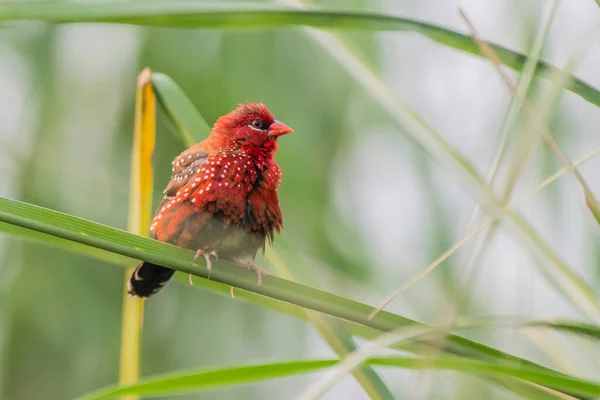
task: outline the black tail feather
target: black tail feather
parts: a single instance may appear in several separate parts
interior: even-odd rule
[[[133,273],[128,283],[128,295],[147,298],[155,294],[173,277],[175,270],[167,268],[154,264],[146,262],[142,262]]]

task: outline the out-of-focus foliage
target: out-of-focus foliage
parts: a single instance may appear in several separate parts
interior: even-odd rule
[[[242,101],[263,101],[279,119],[296,129],[294,134],[281,139],[277,160],[285,173],[280,194],[285,220],[284,240],[274,241],[283,254],[290,244],[319,278],[320,287],[351,298],[376,304],[464,235],[475,201],[458,179],[400,135],[387,116],[333,58],[296,28],[265,31],[184,30],[95,24],[52,26],[31,23],[3,25],[0,35],[0,194],[125,229],[126,225],[136,75],[144,66],[169,75],[185,90],[209,124]],[[109,267],[105,262],[3,235],[0,250],[0,399],[65,399],[117,381],[123,269]],[[181,369],[333,355],[308,324],[259,307],[174,283],[146,307],[142,360],[144,376]],[[356,42],[361,55],[375,65],[389,85],[481,171],[487,171],[510,95],[489,63],[410,34],[353,32],[344,36]],[[548,284],[525,246],[508,230],[501,230],[477,267],[477,277],[466,289],[457,285],[465,280],[453,258],[403,296],[389,309],[426,322],[439,322],[457,291],[467,290],[471,303],[463,315],[514,314],[527,318],[579,317],[566,300]],[[569,177],[519,208],[543,237],[591,287],[598,288],[597,225],[588,213],[576,182]],[[511,352],[593,380],[600,374],[598,347],[541,329],[526,333],[491,328],[466,335]],[[473,0],[460,3],[488,39],[526,53],[544,2],[490,1]],[[432,398],[468,398],[507,398],[511,395],[453,373],[400,372],[385,370],[382,376],[398,396],[430,393]],[[573,160],[600,146],[596,128],[600,122],[600,111],[576,95],[565,93],[550,122],[550,129]],[[600,9],[590,0],[573,0],[560,6],[542,58],[561,66],[600,17]],[[322,5],[356,10],[373,9],[423,19],[465,31],[456,12],[457,2],[433,0],[420,2],[326,1]],[[193,395],[181,399],[262,398],[292,398],[319,374]],[[182,148],[167,117],[160,115],[155,159],[155,205],[170,174],[170,161]],[[531,156],[517,190],[524,191],[553,172],[559,164],[539,145]],[[591,47],[576,74],[599,88],[597,47]],[[327,398],[366,398],[356,382],[346,379]],[[597,159],[581,168],[596,194],[600,192]],[[536,81],[536,91],[548,90],[548,83]],[[468,251],[456,260],[468,260]]]

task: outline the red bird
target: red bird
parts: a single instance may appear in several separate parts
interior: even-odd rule
[[[281,183],[281,170],[274,160],[274,156],[278,149],[277,137],[293,132],[291,128],[275,119],[266,106],[260,103],[241,104],[234,110],[216,121],[209,136],[203,141],[182,152],[173,162],[172,177],[164,192],[164,197],[151,224],[152,235],[157,240],[197,251],[194,259],[200,255],[204,255],[209,273],[211,269],[210,255],[217,256],[247,266],[257,272],[259,285],[262,280],[263,271],[252,264],[259,249],[265,249],[267,237],[272,245],[275,230],[279,233],[283,225],[277,190]],[[146,298],[158,292],[174,275],[174,270],[147,262],[142,262],[133,273],[128,283],[128,295]]]

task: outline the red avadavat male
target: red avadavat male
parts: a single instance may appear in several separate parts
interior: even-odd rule
[[[291,128],[275,119],[266,106],[260,103],[240,104],[235,110],[216,120],[209,136],[203,141],[182,152],[173,162],[172,177],[164,192],[164,197],[151,224],[151,232],[154,239],[196,251],[196,257],[203,255],[210,273],[211,267],[210,256],[216,256],[245,265],[256,271],[261,284],[263,271],[252,264],[259,249],[264,249],[268,238],[272,245],[275,231],[280,232],[283,225],[277,190],[281,183],[281,170],[274,160],[274,156],[278,149],[277,141],[280,136],[293,132]],[[174,275],[174,270],[143,261],[133,273],[128,284],[128,295],[146,298],[158,292]]]

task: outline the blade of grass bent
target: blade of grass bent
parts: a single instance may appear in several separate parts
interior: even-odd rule
[[[436,25],[422,21],[373,12],[368,12],[307,10],[266,3],[207,3],[174,1],[170,2],[132,2],[110,1],[95,3],[22,1],[0,4],[0,21],[34,20],[55,23],[99,22],[182,28],[275,28],[295,26],[309,26],[326,29],[346,29],[376,31],[416,32],[446,46],[476,55],[481,56],[480,52],[467,35]],[[600,91],[574,76],[570,76],[567,89],[600,107]],[[489,43],[505,65],[519,71],[526,61],[526,56],[503,47]],[[550,64],[542,61],[537,64],[537,73],[557,69]]]
[[[176,128],[185,146],[189,147],[207,137],[210,132],[210,126],[198,112],[181,88],[167,75],[160,73],[152,73],[151,81],[160,105]]]
[[[155,98],[150,83],[151,71],[145,68],[139,75],[136,95],[135,120],[131,167],[128,230],[133,233],[142,236],[147,236],[149,231],[152,202],[153,179],[152,160],[155,143]],[[127,284],[135,267],[126,268],[125,275],[121,340],[120,384],[130,384],[136,382],[140,374],[140,345],[143,321],[144,302],[141,298],[127,296]],[[122,397],[126,400],[137,400],[137,396]]]
[[[301,360],[264,364],[247,365],[232,367],[223,367],[215,369],[187,370],[147,377],[136,384],[123,386],[109,386],[79,397],[77,400],[95,400],[111,398],[119,395],[128,394],[147,395],[151,396],[162,395],[175,395],[185,393],[196,392],[223,387],[273,379],[318,371],[336,365],[340,360],[328,359],[318,359],[314,360]],[[581,394],[588,394],[597,393],[600,388],[600,384],[577,379],[567,379],[517,366],[510,366],[500,365],[478,361],[464,360],[448,357],[431,360],[420,358],[392,356],[394,357],[367,357],[362,364],[418,370],[422,369],[425,362],[434,361],[430,368],[442,371],[446,370],[467,373],[478,376],[502,378],[510,377],[543,384],[551,381],[557,382],[566,390],[577,390]],[[551,398],[561,398],[556,395]]]
[[[223,387],[262,381],[294,375],[313,372],[335,364],[336,360],[303,360],[301,361],[282,362],[278,363],[222,368],[212,370],[190,371],[181,371],[147,378],[137,384],[103,388],[80,397],[76,400],[95,400],[112,398],[124,394],[157,396],[155,395],[173,395]]]
[[[181,136],[184,146],[189,147],[205,138],[210,133],[210,128],[202,116],[182,90],[172,79],[165,75],[154,73],[152,79],[156,92],[161,104],[166,110],[169,118],[177,128]],[[313,311],[305,310],[306,317],[312,323],[319,334],[338,356],[342,356],[355,349],[352,337],[335,321]],[[394,398],[389,389],[373,369],[369,365],[353,372],[354,377],[363,388],[370,398],[377,400],[389,400]],[[274,249],[269,248],[266,254],[271,263],[276,266],[283,277],[292,281],[294,280],[290,270]]]

